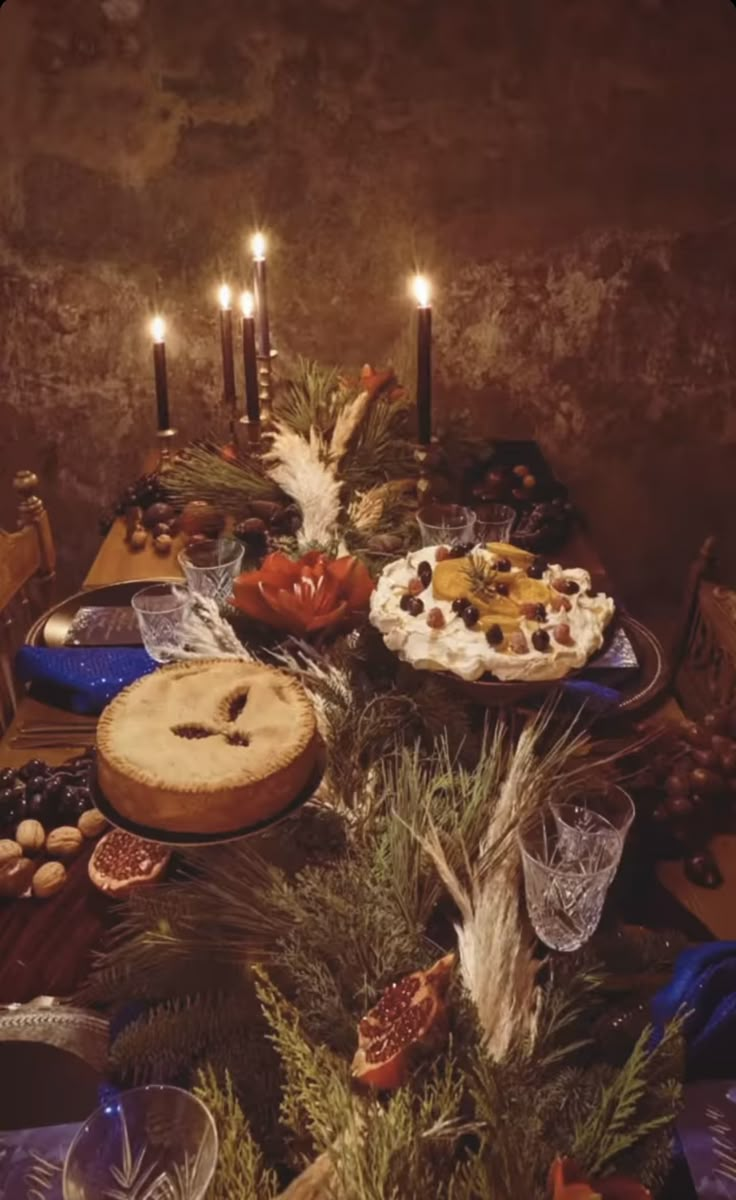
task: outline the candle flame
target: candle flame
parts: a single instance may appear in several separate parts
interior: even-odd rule
[[[430,306],[430,297],[431,293],[429,281],[424,276],[416,275],[413,280],[413,292],[419,308],[425,308]]]
[[[241,305],[243,316],[246,318],[252,318],[254,311],[254,299],[253,294],[249,291],[244,291],[241,296]]]
[[[220,306],[223,311],[229,310],[231,306],[232,293],[230,288],[227,284],[223,284],[220,288],[218,294]]]
[[[162,317],[156,315],[151,324],[151,331],[154,343],[163,343],[165,339],[165,334],[166,328],[165,323]]]
[[[251,245],[254,261],[264,261],[266,257],[266,241],[265,236],[259,232],[252,237]]]

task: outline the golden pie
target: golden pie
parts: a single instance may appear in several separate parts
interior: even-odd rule
[[[314,709],[300,682],[280,670],[241,660],[207,660],[166,666],[146,676],[119,694],[104,711],[97,726],[98,780],[103,794],[120,815],[137,823],[164,831],[209,834],[236,830],[265,821],[287,808],[306,785],[314,769],[319,747]]]

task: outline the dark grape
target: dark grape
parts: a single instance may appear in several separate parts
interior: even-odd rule
[[[84,809],[93,807],[92,793],[89,787],[85,785],[81,785],[78,789],[78,802],[84,805]]]
[[[501,644],[504,638],[504,633],[501,626],[497,624],[492,624],[486,632],[486,639],[489,645],[493,646]]]
[[[0,789],[10,788],[16,779],[16,772],[10,768],[0,769]]]
[[[467,604],[463,610],[461,615],[466,627],[471,628],[476,625],[480,617],[479,609],[474,604]]]
[[[532,645],[539,651],[543,652],[549,649],[550,641],[549,633],[543,629],[536,629],[531,636]]]
[[[692,753],[692,757],[700,767],[711,769],[717,767],[719,763],[719,759],[714,750],[708,749],[694,749]]]
[[[723,789],[724,785],[723,779],[716,773],[701,767],[697,767],[690,772],[690,781],[693,789],[705,795],[712,795],[717,793]]]
[[[17,773],[20,778],[25,781],[39,777],[43,777],[50,773],[50,767],[40,760],[32,759],[23,765]]]
[[[429,562],[425,561],[421,561],[417,569],[417,573],[418,577],[422,583],[424,588],[428,587],[432,580],[433,575],[432,568]]]
[[[16,802],[17,794],[13,788],[5,787],[0,790],[0,816],[8,807]]]
[[[729,714],[727,710],[720,709],[706,714],[703,718],[701,723],[702,727],[710,733],[723,734],[727,732],[729,720]]]
[[[452,601],[451,607],[453,612],[460,615],[468,605],[470,601],[464,597],[458,597]]]
[[[409,611],[410,602],[413,598],[409,592],[402,594],[399,603],[401,611]]]
[[[499,581],[495,583],[495,589],[498,595],[504,596],[508,596],[509,592],[509,585],[503,581]]]
[[[496,560],[494,565],[496,570],[502,572],[510,572],[512,566],[511,561],[507,558],[503,557]]]
[[[411,616],[419,616],[424,610],[424,602],[417,596],[409,596],[409,603],[407,606],[407,610]]]
[[[39,791],[31,791],[26,798],[26,817],[38,820],[43,823],[48,815],[49,803],[44,793]]]

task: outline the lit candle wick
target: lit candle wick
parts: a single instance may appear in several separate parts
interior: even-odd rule
[[[232,296],[230,287],[226,284],[223,284],[220,288],[218,293],[220,306],[223,311],[227,311],[230,309]]]
[[[254,262],[265,261],[266,255],[266,240],[264,235],[259,232],[254,235],[251,242],[251,246]]]
[[[428,281],[424,276],[416,275],[413,281],[413,292],[419,308],[426,308],[430,307],[430,286]]]
[[[244,318],[252,318],[254,313],[254,299],[253,294],[249,291],[244,291],[241,296],[241,307]]]
[[[158,316],[153,319],[151,326],[151,331],[154,343],[160,344],[164,342],[165,338],[165,323],[162,317]]]

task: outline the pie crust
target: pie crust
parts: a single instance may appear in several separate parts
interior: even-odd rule
[[[272,818],[289,806],[307,783],[315,765],[319,747],[314,709],[301,684],[283,671],[241,660],[202,660],[163,667],[124,690],[105,709],[97,726],[98,778],[102,792],[120,815],[139,824],[170,832],[214,833],[233,831]]]

